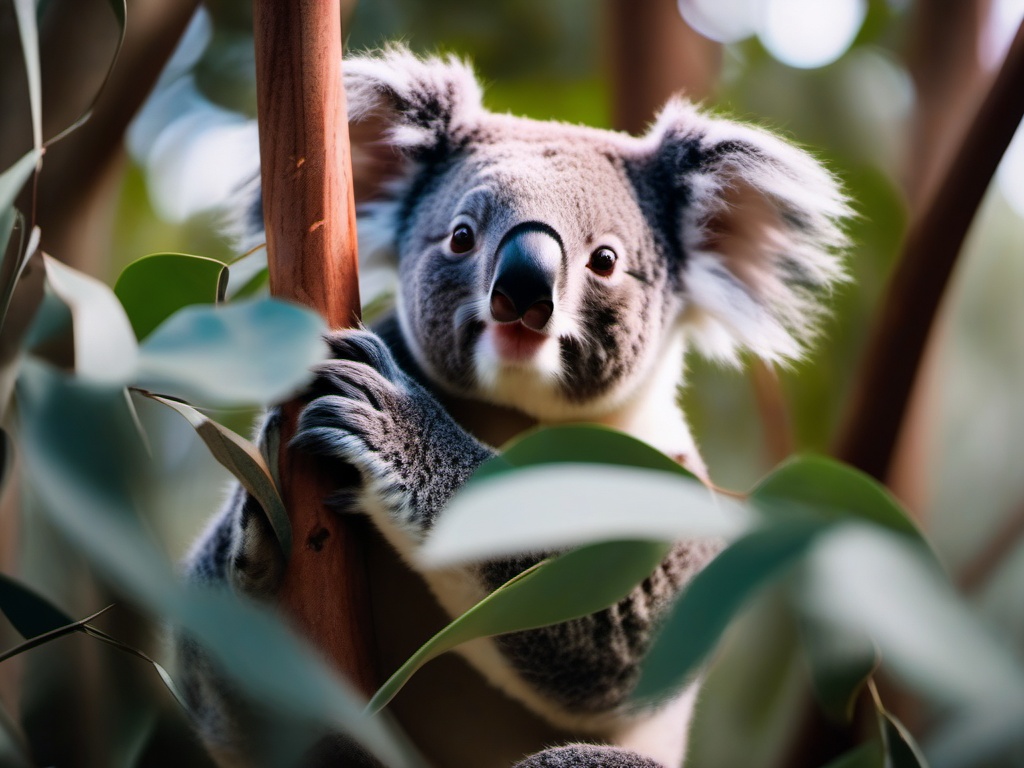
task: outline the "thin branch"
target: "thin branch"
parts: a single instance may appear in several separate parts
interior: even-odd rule
[[[896,266],[855,387],[845,423],[836,444],[835,455],[884,482],[890,469],[895,445],[930,330],[939,305],[973,219],[999,163],[1024,114],[1024,25],[1019,29],[1003,65],[960,146],[920,217],[912,224],[905,241],[902,258]]]

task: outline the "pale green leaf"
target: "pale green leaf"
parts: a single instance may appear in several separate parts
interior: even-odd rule
[[[310,367],[326,357],[327,349],[322,337],[325,329],[322,319],[313,311],[273,299],[266,298],[219,306],[191,306],[178,311],[147,337],[140,348],[138,386],[155,393],[169,395],[202,405],[268,404],[281,401],[294,394],[311,379]]]
[[[63,625],[70,624],[74,621],[70,616],[36,591],[7,575],[0,572],[0,609],[22,637],[27,638],[43,634]]]
[[[473,639],[554,624],[595,613],[619,602],[652,573],[667,553],[670,545],[659,542],[639,541],[623,541],[594,544],[542,562],[515,577],[444,628],[413,654],[375,694],[368,708],[371,713],[382,709],[422,665],[439,655]]]
[[[660,540],[733,536],[743,529],[747,517],[735,500],[717,495],[696,480],[660,470],[626,466],[573,463],[553,463],[519,468],[514,472],[497,474],[471,483],[455,496],[417,556],[420,561],[430,567],[532,551],[540,551],[624,538]]]
[[[641,676],[634,694],[637,699],[662,699],[680,689],[714,648],[728,625],[754,594],[805,553],[812,542],[825,528],[821,523],[802,520],[792,520],[754,530],[735,541],[699,572],[684,590],[665,621],[644,662]]]
[[[36,6],[34,0],[14,0],[14,10],[16,15],[21,45],[25,66],[29,97],[33,142],[34,149],[38,152],[42,147],[42,112],[41,89],[41,73],[38,32],[36,18]]]
[[[110,288],[98,280],[71,268],[48,256],[44,256],[48,281],[55,294],[70,308],[73,320],[75,367],[76,373],[83,378],[97,383],[126,384],[132,379],[138,361],[138,347],[128,319],[120,303]]]
[[[173,409],[186,418],[209,449],[213,457],[234,475],[248,492],[258,501],[274,531],[286,559],[291,550],[291,531],[290,522],[283,502],[275,485],[272,474],[257,447],[237,434],[188,405],[157,396],[150,396],[155,400]]]

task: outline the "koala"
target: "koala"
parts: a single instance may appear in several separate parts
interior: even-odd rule
[[[357,174],[367,163],[386,178],[360,208],[358,224],[365,271],[383,268],[395,274],[394,309],[373,328],[330,333],[331,358],[319,366],[294,439],[296,447],[338,464],[338,486],[332,500],[341,512],[364,514],[412,570],[420,569],[414,557],[453,495],[500,444],[532,425],[591,421],[621,429],[660,449],[706,480],[708,475],[678,402],[688,348],[733,365],[746,353],[780,365],[802,358],[825,310],[822,298],[845,277],[842,261],[848,205],[834,177],[809,154],[764,130],[711,116],[682,99],[670,100],[643,136],[493,113],[483,108],[481,88],[469,65],[454,58],[420,58],[397,46],[345,60],[343,69],[351,124],[376,126],[380,141],[354,144]],[[677,594],[721,548],[715,541],[679,541],[654,573],[617,606],[565,624],[469,643],[461,652],[490,684],[579,743],[530,756],[521,766],[681,766],[699,680],[659,706],[639,707],[629,699],[653,633]],[[272,595],[283,566],[255,500],[238,488],[197,544],[186,565],[191,579],[227,583],[245,595]],[[449,616],[456,616],[543,556],[542,552],[419,575]],[[240,215],[247,238],[263,237],[259,192]],[[187,687],[197,711],[211,713],[208,681],[193,679]],[[272,413],[261,438],[272,443],[276,422]]]

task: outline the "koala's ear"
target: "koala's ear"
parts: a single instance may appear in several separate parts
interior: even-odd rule
[[[782,362],[798,359],[814,334],[824,309],[823,300],[833,285],[846,279],[840,255],[847,242],[840,225],[851,212],[835,178],[806,152],[763,130],[707,116],[686,101],[674,100],[666,106],[648,135],[656,174],[673,187],[675,209],[667,219],[675,224],[684,256],[680,283],[687,302],[687,316],[695,343],[706,355],[734,363],[743,348],[769,361]]]
[[[450,149],[463,128],[473,123],[483,108],[481,88],[470,66],[454,56],[419,58],[402,45],[392,45],[377,53],[346,58],[343,65],[349,121],[358,124],[366,120],[379,125],[386,143],[410,159],[422,160]]]

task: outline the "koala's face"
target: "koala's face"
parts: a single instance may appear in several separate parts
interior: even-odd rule
[[[679,294],[668,285],[673,257],[656,237],[640,203],[622,147],[597,132],[506,117],[489,116],[477,125],[476,139],[434,168],[410,206],[398,240],[399,310],[405,334],[418,360],[436,381],[451,390],[512,406],[542,418],[595,413],[612,407],[643,379],[680,304]]]
[[[452,392],[511,406],[542,419],[593,417],[615,408],[636,393],[675,336],[688,332],[709,354],[731,360],[742,347],[775,361],[796,357],[819,309],[812,292],[841,278],[841,268],[831,252],[843,243],[835,222],[847,212],[833,179],[808,155],[761,131],[708,118],[683,102],[671,102],[645,137],[493,114],[482,109],[478,84],[465,66],[451,60],[420,60],[399,48],[377,57],[348,60],[345,65],[351,117],[383,116],[390,144],[404,160],[384,202],[375,203],[368,225],[387,234],[387,247],[397,255],[399,317],[410,351],[435,383]]]

